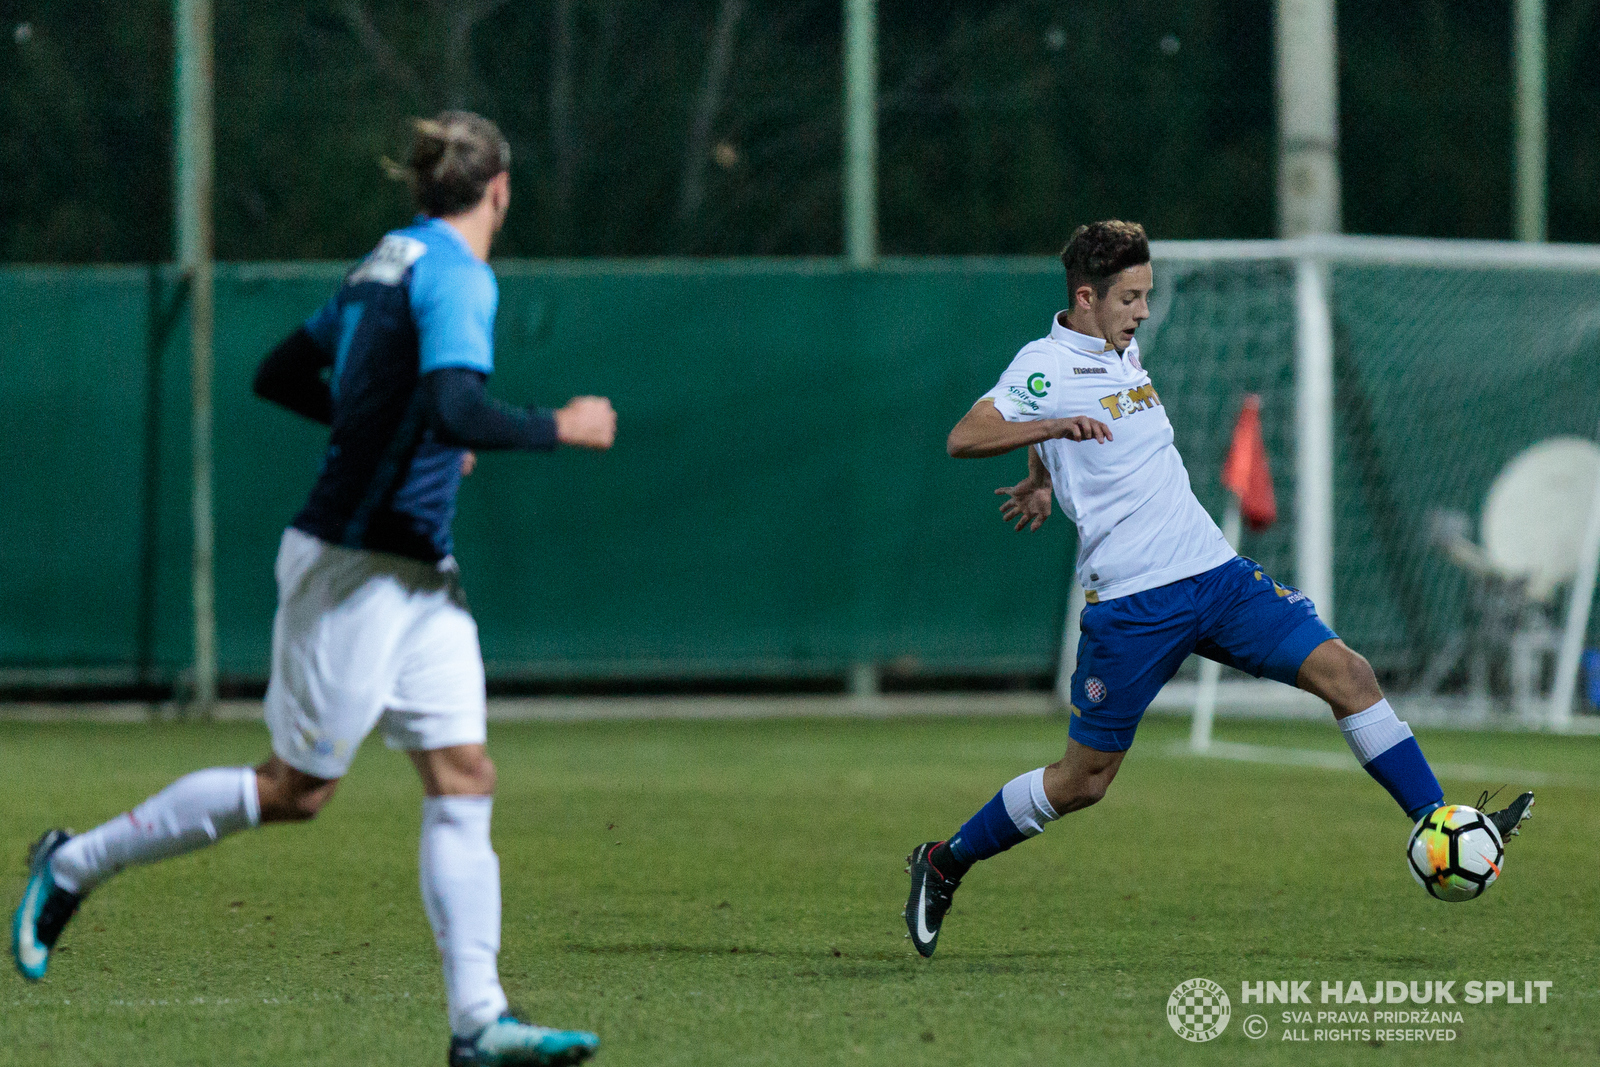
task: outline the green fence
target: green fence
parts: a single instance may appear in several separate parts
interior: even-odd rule
[[[944,456],[943,435],[1019,346],[1046,328],[1061,286],[1047,262],[931,264],[852,274],[832,262],[502,265],[495,392],[510,399],[558,402],[579,391],[609,394],[621,414],[618,446],[609,454],[487,455],[463,489],[455,534],[491,673],[500,677],[804,675],[841,672],[851,661],[872,660],[919,671],[1037,672],[1053,662],[1066,589],[1069,524],[1023,538],[1000,523],[991,490],[1020,476],[1020,459],[958,464]],[[6,419],[3,541],[7,609],[0,621],[0,662],[11,667],[118,667],[168,678],[189,656],[186,324],[167,313],[182,296],[160,270],[15,269],[0,273],[0,411]],[[338,265],[233,266],[217,270],[217,600],[221,670],[234,677],[263,677],[268,663],[275,543],[307,491],[319,462],[323,431],[252,397],[248,385],[258,358],[337,285]]]
[[[1039,535],[1016,535],[998,519],[994,488],[1021,476],[1020,457],[957,463],[944,455],[944,434],[1063,300],[1059,263],[1041,259],[914,259],[853,272],[834,260],[502,263],[495,392],[508,399],[557,403],[580,391],[609,394],[621,415],[618,445],[610,454],[487,455],[462,490],[456,542],[492,676],[500,679],[834,675],[863,660],[911,673],[1042,673],[1054,668],[1074,537],[1060,514]],[[66,668],[167,682],[190,658],[187,329],[173,275],[158,268],[0,270],[0,465],[6,481],[0,520],[5,610],[0,616],[0,668]],[[1339,268],[1334,274],[1337,329],[1337,622],[1342,633],[1392,673],[1411,674],[1463,619],[1466,579],[1426,544],[1427,511],[1438,505],[1474,511],[1499,466],[1524,446],[1554,433],[1592,434],[1600,409],[1600,275]],[[276,541],[315,477],[325,431],[253,398],[248,387],[257,360],[337,285],[341,264],[225,265],[217,273],[216,465],[217,599],[221,669],[231,678],[262,679],[268,666]],[[1158,299],[1142,342],[1202,503],[1220,514],[1219,466],[1243,392],[1260,392],[1282,519],[1243,547],[1285,581],[1294,581],[1294,329],[1290,267],[1274,262],[1157,265]]]

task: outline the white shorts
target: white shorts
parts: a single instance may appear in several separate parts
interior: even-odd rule
[[[381,723],[384,739],[391,748],[417,751],[486,741],[485,680],[476,624],[466,607],[453,557],[433,565],[395,555],[334,546],[292,527],[284,532],[276,564],[279,603],[274,623],[272,669],[264,710],[276,755],[300,771],[321,778],[336,779],[345,775],[363,738]]]

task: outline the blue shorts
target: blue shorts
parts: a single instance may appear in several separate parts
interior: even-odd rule
[[[1315,647],[1337,636],[1317,615],[1313,602],[1300,591],[1275,583],[1253,560],[1238,557],[1209,571],[1159,587],[1088,606],[1083,610],[1077,662],[1071,685],[1072,704],[1069,736],[1085,746],[1108,752],[1128,750],[1144,711],[1190,653],[1195,653],[1252,674],[1294,685],[1300,666]]]

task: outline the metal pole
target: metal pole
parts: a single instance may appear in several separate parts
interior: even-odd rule
[[[175,213],[178,262],[190,283],[191,472],[193,647],[193,707],[201,716],[210,716],[217,697],[217,668],[214,587],[213,457],[212,453],[213,305],[212,263],[213,241],[213,25],[211,0],[175,0]]]
[[[1515,66],[1515,223],[1517,241],[1542,242],[1547,238],[1547,196],[1546,11],[1545,0],[1515,0],[1513,49]]]
[[[878,68],[875,0],[845,0],[845,130],[844,191],[845,253],[852,267],[870,267],[878,257],[877,221],[877,87]]]
[[[1333,578],[1334,530],[1333,487],[1333,335],[1325,264],[1308,257],[1296,262],[1296,514],[1296,583],[1314,602],[1322,619],[1331,626],[1335,617]]]
[[[1087,603],[1085,591],[1077,580],[1073,564],[1069,560],[1069,569],[1074,569],[1070,582],[1069,600],[1064,624],[1062,645],[1060,653],[1055,691],[1058,704],[1062,707],[1068,707],[1072,701],[1071,683],[1076,669],[1078,644],[1081,636],[1080,617]]]
[[[1280,236],[1288,238],[1320,233],[1335,233],[1341,230],[1340,181],[1338,158],[1338,91],[1334,0],[1277,0],[1276,45],[1279,168],[1278,173],[1278,207]]]

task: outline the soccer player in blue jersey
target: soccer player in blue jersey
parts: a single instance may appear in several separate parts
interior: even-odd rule
[[[1141,362],[1135,332],[1147,316],[1152,274],[1147,236],[1139,225],[1110,220],[1078,228],[1062,254],[1072,306],[1054,316],[1048,336],[1024,346],[995,386],[964,416],[948,436],[948,451],[956,458],[981,458],[1027,449],[1028,477],[1004,490],[1003,517],[1035,530],[1050,514],[1052,493],[1079,529],[1077,576],[1086,593],[1065,756],[1057,762],[1014,778],[947,840],[924,842],[907,858],[912,886],[905,913],[909,935],[923,957],[932,956],[955,889],[973,865],[1040,833],[1049,822],[1101,800],[1119,769],[1146,708],[1191,652],[1306,690],[1327,701],[1352,752],[1413,821],[1441,805],[1443,793],[1408,726],[1396,717],[1366,660],[1338,639],[1303,593],[1275,582],[1254,562],[1237,555],[1194,496],[1161,400]],[[1491,818],[1504,837],[1515,833],[1534,801],[1526,792]]]
[[[559,410],[510,407],[486,395],[498,291],[486,257],[509,207],[509,147],[493,123],[463,111],[418,121],[404,174],[423,213],[412,226],[390,233],[346,278],[334,297],[264,360],[254,381],[257,394],[332,428],[325,459],[309,500],[284,534],[276,564],[279,599],[265,712],[274,754],[256,768],[212,768],[185,776],[130,811],[81,835],[49,830],[33,848],[29,883],[12,925],[17,968],[30,980],[43,977],[56,940],[87,894],[125,867],[183,854],[264,822],[309,820],[331,798],[365,736],[377,727],[388,744],[410,754],[424,786],[420,879],[425,908],[442,957],[452,1037],[447,1058],[453,1067],[482,1064],[563,1064],[584,1061],[598,1046],[595,1034],[534,1026],[509,1015],[497,971],[501,913],[499,866],[489,836],[495,769],[485,751],[485,682],[476,626],[461,594],[450,531],[459,481],[475,450],[609,449],[615,436],[616,414],[604,397],[577,397]]]

